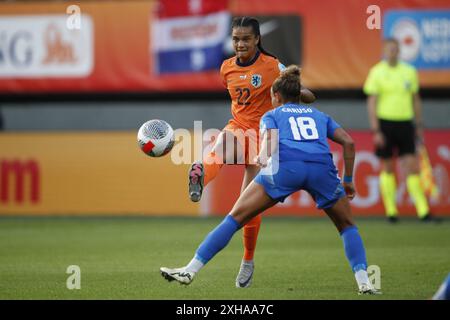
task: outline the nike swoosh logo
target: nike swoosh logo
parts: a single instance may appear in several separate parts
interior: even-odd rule
[[[260,25],[260,32],[262,36],[266,35],[272,32],[276,29],[278,28],[278,24],[276,20],[271,20],[266,22],[265,22]]]
[[[248,279],[246,280],[248,281],[242,282],[238,281],[240,287],[244,287],[249,283],[252,278],[253,274],[253,271],[252,273]]]
[[[191,279],[191,275],[188,273],[181,273],[178,272],[170,274],[173,276],[174,275],[179,275],[181,277],[185,277],[189,278],[190,281]]]

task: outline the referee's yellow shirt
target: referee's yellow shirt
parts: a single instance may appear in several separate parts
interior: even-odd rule
[[[366,80],[364,86],[364,93],[368,95],[377,95],[377,103],[376,114],[379,119],[394,121],[407,121],[414,119],[413,98],[413,94],[418,92],[419,87],[416,69],[412,66],[406,63],[399,61],[395,67],[390,66],[387,61],[382,61],[372,67]]]

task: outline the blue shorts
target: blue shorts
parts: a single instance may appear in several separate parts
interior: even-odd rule
[[[294,161],[280,162],[278,172],[273,175],[258,174],[255,178],[255,182],[263,186],[267,194],[273,199],[282,202],[291,194],[299,190],[305,190],[313,197],[319,209],[326,209],[332,207],[338,200],[346,195],[344,189],[338,176],[338,172],[331,159],[329,163],[315,162]]]

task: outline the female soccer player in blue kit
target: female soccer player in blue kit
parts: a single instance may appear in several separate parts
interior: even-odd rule
[[[332,118],[314,108],[300,105],[300,69],[292,64],[274,82],[271,89],[272,103],[276,108],[266,113],[261,119],[262,139],[263,143],[256,161],[260,166],[272,170],[273,174],[266,174],[261,171],[240,196],[231,211],[224,219],[204,240],[199,246],[193,259],[185,267],[172,269],[164,267],[160,268],[161,275],[170,281],[175,280],[183,284],[189,284],[204,265],[226,246],[236,231],[257,215],[299,190],[305,190],[310,193],[319,208],[324,210],[334,223],[342,238],[346,255],[356,279],[360,294],[377,294],[368,278],[365,249],[357,228],[352,219],[349,202],[355,194],[352,176],[355,154],[353,140]],[[332,160],[327,138],[342,145],[345,164],[343,185],[338,177],[338,173]],[[278,169],[274,172],[275,155],[276,148],[278,152]],[[276,134],[278,143],[270,143]]]

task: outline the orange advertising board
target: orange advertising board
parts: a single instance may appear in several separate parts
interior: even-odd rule
[[[155,48],[173,45],[171,41],[162,41],[158,35],[152,33],[158,14],[158,0],[141,1],[131,0],[127,1],[75,1],[69,4],[65,2],[9,2],[0,4],[0,29],[2,40],[0,47],[0,93],[49,92],[187,92],[224,91],[219,75],[219,70],[159,74],[157,69],[158,59],[154,52]],[[415,43],[428,46],[428,59],[439,59],[438,68],[419,70],[420,83],[422,87],[435,88],[450,88],[450,68],[448,50],[450,39],[447,31],[450,25],[450,4],[448,0],[417,1],[413,0],[380,0],[375,3],[379,11],[379,28],[368,28],[373,12],[367,9],[375,4],[369,0],[322,0],[318,1],[300,0],[229,0],[228,5],[231,16],[250,15],[266,19],[267,24],[261,29],[274,29],[281,43],[267,47],[267,51],[277,51],[278,46],[294,58],[281,61],[285,63],[299,63],[303,69],[302,74],[305,85],[314,89],[338,89],[361,88],[370,68],[382,58],[381,40],[386,16],[397,27],[397,21],[407,21],[409,12],[420,21],[426,21],[427,27],[418,31],[417,42],[422,31],[428,33],[430,40],[425,44]],[[81,18],[81,30],[67,30],[65,21],[71,18],[67,12],[69,5],[79,5]],[[191,61],[200,65],[210,56],[193,52]],[[42,52],[47,52],[42,60],[30,67],[25,63]],[[289,28],[281,30],[283,23],[294,23],[295,31]],[[269,35],[263,35],[263,44],[270,45],[271,41],[266,41]],[[441,15],[425,17],[430,10]],[[408,44],[416,38],[408,36]],[[398,19],[400,10],[405,18]],[[169,54],[167,65],[171,66]]]
[[[0,215],[7,215],[120,215],[135,214],[168,215],[198,215],[199,206],[190,202],[187,195],[187,181],[186,174],[188,167],[183,165],[173,166],[170,156],[159,158],[150,158],[138,149],[135,132],[108,132],[68,133],[59,132],[55,133],[0,133]]]
[[[243,173],[243,166],[224,166],[216,179],[207,186],[200,203],[191,203],[187,193],[187,179],[188,165],[195,157],[192,146],[181,152],[184,143],[177,143],[171,153],[161,158],[150,158],[138,149],[135,132],[97,132],[77,133],[56,132],[52,133],[0,133],[0,215],[209,215],[224,215],[231,209],[239,194]],[[357,194],[352,203],[353,213],[358,216],[383,215],[383,206],[381,202],[378,184],[380,163],[373,153],[370,132],[354,131],[350,134],[356,140],[357,152],[354,176]],[[426,132],[427,147],[435,184],[439,192],[430,201],[432,212],[441,215],[450,215],[450,130],[435,130]],[[316,216],[319,212],[310,196],[304,192],[297,192],[267,212],[271,215]],[[399,179],[397,200],[401,215],[415,215],[414,207],[407,193],[400,166],[397,175]],[[330,143],[337,167],[341,171],[343,165],[341,151],[337,145]],[[177,162],[171,160],[179,155]]]

